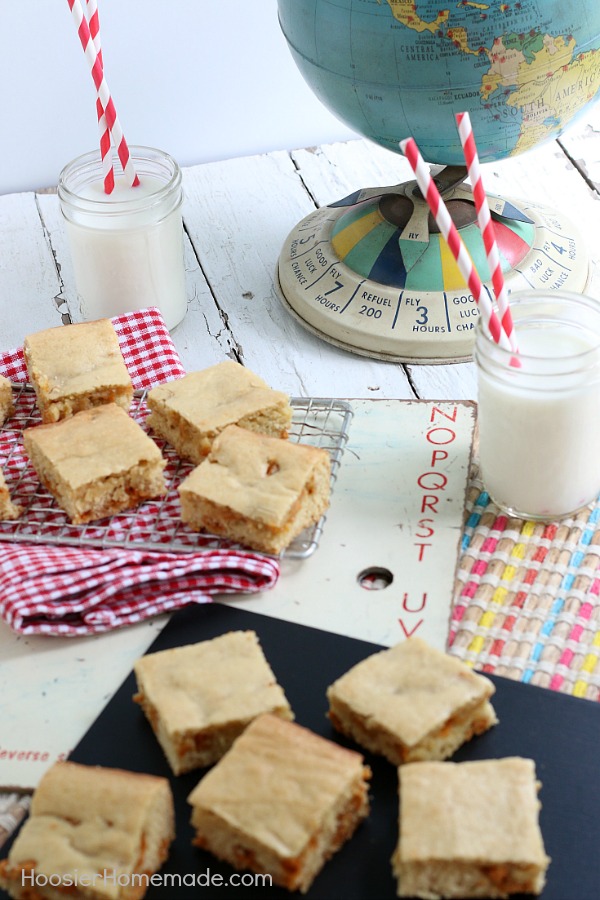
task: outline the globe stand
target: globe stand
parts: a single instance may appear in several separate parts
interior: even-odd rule
[[[470,360],[479,310],[431,215],[415,181],[389,187],[362,190],[308,215],[289,233],[278,259],[279,294],[285,307],[306,329],[332,344],[356,354],[391,361],[428,364]],[[572,222],[546,207],[488,195],[488,201],[495,228],[506,286],[509,291],[527,289],[585,291],[588,275],[588,263],[581,234]],[[462,183],[467,171],[457,166],[431,171],[492,300],[491,280],[470,187]]]

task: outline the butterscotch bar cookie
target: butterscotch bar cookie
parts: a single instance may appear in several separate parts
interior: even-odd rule
[[[482,675],[477,674],[459,660],[433,648],[419,638],[412,637],[391,648],[372,655],[359,663],[328,687],[329,717],[335,728],[353,739],[363,747],[384,756],[395,765],[418,760],[441,760],[449,757],[461,744],[495,724],[497,719],[489,699],[495,691],[493,683]]]
[[[21,512],[21,508],[11,501],[10,493],[3,474],[0,469],[0,521],[13,520],[18,518]]]
[[[271,874],[274,883],[293,891],[306,892],[325,863],[352,835],[369,810],[368,783],[371,774],[361,755],[333,743],[300,726],[266,713],[254,720],[234,743],[231,749],[200,782],[187,799],[193,808],[191,822],[195,830],[194,844],[207,850],[236,868]]]
[[[513,894],[540,894],[543,888],[550,859],[546,855],[538,819],[540,807],[534,761],[522,758],[509,758],[458,763],[446,762],[418,762],[399,768],[400,803],[398,843],[392,858],[393,871],[398,881],[398,896],[425,898],[506,898]]]
[[[150,723],[174,773],[179,774],[214,763],[226,752],[248,724],[261,713],[270,712],[287,719],[293,719],[291,708],[265,657],[255,632],[251,631],[228,632],[211,640],[146,655],[137,661],[134,668],[138,690],[134,698],[141,706]]]
[[[24,353],[29,379],[35,390],[39,410],[44,423],[54,422],[100,404],[115,403],[128,411],[133,395],[133,388],[113,325],[108,318],[95,321],[56,327],[26,336],[24,343]]]
[[[32,798],[30,815],[15,840],[7,858],[0,862],[0,885],[14,898],[46,898],[71,897],[92,900],[137,900],[145,895],[150,876],[158,870],[167,857],[174,834],[174,806],[168,779],[115,769],[61,762],[55,764],[43,777]]]
[[[165,494],[166,488],[163,473],[165,462],[157,445],[123,409],[114,404],[107,404],[80,412],[60,422],[28,428],[23,433],[24,448],[42,483],[53,496],[75,525],[102,518],[135,506],[144,500]]]
[[[287,438],[292,416],[288,395],[272,389],[261,378],[240,364],[230,360],[152,388],[147,397],[150,413],[147,424],[174,447],[179,455],[199,464],[208,453],[215,438],[225,427],[232,424],[275,437]]]
[[[12,388],[9,380],[0,374],[0,425],[1,427],[4,423],[14,411],[14,404],[12,394]]]
[[[256,550],[277,555],[305,528],[318,521],[330,503],[330,459],[325,450],[257,434],[233,425],[225,429],[215,441],[207,458],[189,474],[179,487],[182,520],[195,530],[206,531],[241,543]]]

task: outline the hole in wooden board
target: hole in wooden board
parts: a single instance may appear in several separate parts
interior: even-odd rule
[[[393,581],[393,574],[388,568],[373,566],[365,569],[358,574],[357,579],[360,586],[367,590],[381,590],[390,586]]]

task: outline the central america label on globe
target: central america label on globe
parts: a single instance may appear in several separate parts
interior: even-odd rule
[[[559,136],[596,97],[600,88],[600,2],[591,0],[570,3],[563,0],[522,0],[515,2],[456,0],[449,6],[427,0],[278,0],[279,22],[299,70],[318,98],[334,113],[356,131],[396,153],[403,138],[414,136],[425,159],[432,164],[462,165],[464,161],[455,123],[456,113],[469,111],[482,163],[518,154]]]

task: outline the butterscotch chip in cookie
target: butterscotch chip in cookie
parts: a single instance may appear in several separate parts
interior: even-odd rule
[[[14,411],[14,406],[11,383],[8,379],[1,375],[0,376],[0,425],[1,427]]]
[[[392,858],[393,871],[398,881],[398,896],[430,899],[449,898],[506,898],[514,894],[540,894],[544,886],[546,871],[550,861],[545,852],[539,821],[538,784],[533,760],[517,757],[468,762],[417,762],[399,768],[399,839]]]
[[[59,762],[46,772],[32,798],[30,814],[11,847],[8,857],[0,862],[0,885],[14,898],[30,898],[54,900],[58,897],[87,898],[91,900],[139,900],[145,895],[150,876],[158,870],[166,859],[174,835],[174,803],[167,778],[96,766],[87,766],[69,762]]]
[[[352,835],[369,810],[368,783],[371,773],[360,754],[337,745],[301,726],[266,713],[252,722],[218,763],[202,779],[187,799],[193,808],[191,822],[195,830],[194,844],[207,850],[236,868],[271,874],[274,883],[292,891],[306,892],[325,863]]]
[[[138,690],[134,698],[140,704],[150,723],[174,773],[179,774],[214,763],[223,755],[252,720],[262,713],[268,712],[293,720],[292,710],[265,657],[255,632],[251,631],[228,632],[214,639],[149,654],[138,660],[134,667]]]
[[[262,552],[278,554],[304,529],[319,520],[329,505],[330,493],[330,458],[325,450],[261,435],[233,425],[225,429],[215,441],[207,458],[189,474],[179,487],[182,520],[195,530],[206,531],[235,541]]]
[[[23,433],[24,448],[42,483],[53,496],[75,525],[99,519],[138,505],[141,501],[167,493],[163,472],[166,464],[157,445],[123,409],[114,404],[107,404],[80,412],[60,422],[28,428]]]
[[[412,637],[401,643],[367,657],[339,678],[328,688],[329,718],[336,729],[350,737],[366,749],[384,756],[395,765],[418,760],[442,760],[448,758],[461,745],[472,737],[485,731],[498,721],[489,699],[496,689],[490,680],[474,672],[461,661],[430,646],[420,638]]]
[[[20,507],[11,501],[10,493],[3,474],[0,469],[0,521],[11,520],[17,519],[21,512]]]
[[[29,379],[34,388],[43,423],[54,422],[101,404],[114,403],[129,411],[133,393],[132,383],[124,361],[115,329],[108,318],[95,321],[56,327],[31,334],[24,340],[24,353]]]
[[[152,389],[148,394],[147,400],[150,411],[147,424],[174,447],[179,455],[199,464],[208,453],[215,438],[225,427],[233,424],[274,437],[287,438],[293,412],[286,393],[271,389],[264,380],[237,362],[228,360],[203,370],[190,373],[181,378],[164,383]]]

